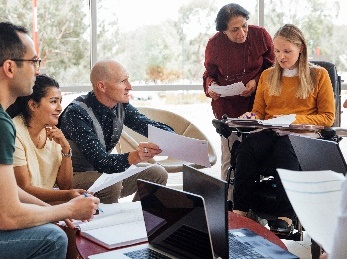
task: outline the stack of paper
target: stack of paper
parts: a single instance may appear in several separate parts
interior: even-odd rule
[[[337,216],[339,211],[341,195],[341,187],[345,178],[343,174],[334,172],[329,170],[319,171],[293,171],[282,169],[277,169],[285,190],[298,218],[310,237],[323,247],[325,251],[329,253],[331,250],[334,238],[334,233],[337,222]]]

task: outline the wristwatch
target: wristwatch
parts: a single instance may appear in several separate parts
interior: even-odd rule
[[[61,151],[62,156],[67,157],[72,157],[72,152],[71,147],[68,152],[69,153],[63,153],[65,152]]]

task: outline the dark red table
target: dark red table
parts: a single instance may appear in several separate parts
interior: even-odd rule
[[[81,259],[87,258],[91,255],[109,251],[111,251],[79,235],[76,229],[63,228],[69,237],[69,244],[67,258],[70,259],[83,258]],[[250,219],[243,217],[229,211],[228,218],[228,225],[229,229],[247,228],[285,249],[287,249],[284,243],[273,233],[265,227]]]

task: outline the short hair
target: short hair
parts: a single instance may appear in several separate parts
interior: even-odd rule
[[[249,12],[244,8],[238,4],[234,3],[230,3],[222,7],[219,11],[217,15],[217,17],[215,21],[216,23],[216,30],[222,32],[227,30],[228,23],[230,19],[235,17],[240,16],[244,17],[247,21],[249,18]]]
[[[18,115],[22,115],[24,119],[25,124],[28,125],[29,122],[32,117],[30,113],[29,104],[28,106],[28,101],[31,100],[36,101],[34,102],[39,103],[43,97],[45,97],[47,93],[49,88],[54,87],[59,88],[59,85],[57,81],[50,77],[46,75],[37,75],[35,83],[33,87],[33,91],[31,95],[22,97],[17,97],[16,102],[11,105],[10,105],[6,111],[13,118]]]
[[[21,58],[25,55],[26,51],[26,47],[25,46],[21,40],[18,34],[18,32],[26,33],[27,34],[28,33],[27,29],[21,26],[18,26],[13,24],[9,22],[0,22],[0,66],[2,66],[5,61],[9,59],[20,58]],[[20,68],[21,64],[21,63],[16,63]]]

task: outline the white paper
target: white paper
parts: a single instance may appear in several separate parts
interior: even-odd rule
[[[114,184],[125,179],[142,171],[154,165],[150,165],[145,167],[138,167],[134,165],[131,165],[126,171],[119,173],[108,174],[104,173],[98,178],[88,190],[89,192],[93,192],[93,193],[97,192]]]
[[[188,162],[193,163],[206,167],[211,167],[209,160],[208,153],[208,144],[207,140],[200,140],[183,136],[157,128],[149,124],[148,129],[148,141],[158,145],[162,152],[160,155],[167,156],[180,160]]]
[[[147,241],[147,233],[142,212],[141,201],[136,202],[120,203],[106,204],[102,204],[103,210],[104,212],[97,215],[89,222],[73,222],[81,230],[80,234],[85,237],[92,240],[97,243],[108,248],[113,248],[132,244]]]
[[[342,183],[345,179],[343,174],[334,172],[329,170],[315,171],[293,171],[282,169],[277,169],[285,190],[298,218],[310,237],[323,247],[326,252],[330,253],[332,248],[334,238],[334,233],[337,222],[337,217],[340,205]]]
[[[296,114],[291,114],[287,115],[284,115],[280,116],[270,119],[266,120],[254,119],[231,118],[228,118],[227,122],[230,122],[235,124],[246,125],[254,126],[259,125],[260,128],[262,126],[260,125],[273,126],[288,127],[294,122],[296,118]]]
[[[268,125],[277,126],[287,127],[295,121],[296,117],[296,115],[294,114],[290,114],[288,115],[284,115],[280,116],[270,119],[266,120],[262,120],[262,124],[264,125]]]
[[[233,84],[224,86],[214,85],[209,86],[209,90],[210,89],[216,93],[219,94],[221,94],[221,97],[229,96],[240,95],[243,91],[247,90],[246,89],[245,85],[241,82],[238,82]]]

